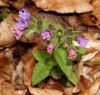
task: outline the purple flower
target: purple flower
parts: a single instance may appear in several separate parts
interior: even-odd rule
[[[41,33],[41,35],[44,41],[45,40],[50,41],[52,36],[52,32],[51,32],[48,30],[43,30]]]
[[[19,17],[22,19],[27,21],[30,20],[30,14],[28,9],[24,8],[22,9],[20,9],[19,12]]]
[[[75,57],[76,59],[77,53],[74,49],[70,49],[68,57],[69,60],[73,60]]]
[[[28,27],[28,23],[26,21],[19,18],[17,24],[18,29],[23,30]]]
[[[54,47],[54,45],[52,43],[48,45],[47,48],[47,52],[50,54],[52,54]]]
[[[83,47],[85,47],[87,45],[88,41],[88,39],[83,36],[79,36],[77,39],[78,44]]]
[[[17,40],[19,40],[23,34],[23,32],[17,29],[14,29],[13,32]]]

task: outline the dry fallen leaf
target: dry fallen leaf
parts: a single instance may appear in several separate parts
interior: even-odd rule
[[[29,90],[32,95],[63,95],[63,92],[56,90],[48,89],[44,89],[34,88],[30,87]]]
[[[20,9],[24,7],[25,5],[25,0],[14,0],[16,1],[12,0],[8,0],[8,2],[10,5],[11,6],[17,9]]]
[[[83,13],[85,14],[80,14],[79,18],[82,24],[83,24],[87,26],[94,26],[98,27],[98,23],[99,23],[97,18],[91,13]]]
[[[75,86],[75,87],[68,87],[68,88],[67,87],[64,89],[64,93],[66,93],[66,95],[68,94],[68,95],[73,93],[77,93],[80,92],[80,90],[78,86]],[[64,95],[65,95],[65,94]]]
[[[64,87],[62,83],[61,84],[59,80],[55,80],[51,78],[50,79],[49,78],[47,82],[41,82],[38,87],[44,89],[49,89],[58,90],[63,92],[64,91]]]
[[[14,71],[13,62],[11,62],[11,60],[7,58],[6,54],[5,56],[5,51],[1,52],[0,53],[0,76],[1,78],[0,79],[3,79],[1,80],[0,81],[0,83],[5,80],[6,81],[10,81],[11,83],[12,72]]]
[[[22,61],[20,61],[16,64],[18,64],[16,68],[17,69],[13,71],[12,78],[12,83],[15,87],[17,89],[24,89],[24,85],[23,74],[23,69],[24,65]]]
[[[0,84],[0,95],[25,95],[23,93],[25,92],[23,91],[19,90],[21,91],[16,91],[14,87],[14,86],[9,83],[5,82],[4,82]]]
[[[83,24],[87,26],[95,26],[100,29],[100,11],[99,13],[100,9],[100,0],[91,0],[91,3],[93,7],[94,8],[92,12],[88,13],[80,14],[80,19]]]
[[[78,13],[82,13],[92,11],[93,7],[91,6],[89,2],[91,1],[89,0],[70,0],[70,3],[69,0],[31,0],[35,2],[36,6],[41,8],[45,10],[46,11],[54,11],[60,13],[71,13],[75,12]]]
[[[89,89],[87,88],[91,85],[91,81],[87,79],[82,75],[80,76],[80,80],[78,84],[78,87],[80,90],[82,94],[86,89]]]
[[[2,1],[4,0],[0,0],[0,7],[9,6],[4,2]]]
[[[15,42],[15,38],[13,32],[12,33],[14,26],[15,28],[16,22],[14,20],[14,16],[11,14],[9,14],[9,15],[5,20],[0,23],[0,48],[5,47],[7,47],[13,45]]]
[[[23,74],[24,84],[29,87],[30,86],[32,85],[32,74],[35,63],[35,61],[32,55],[32,50],[30,49],[22,56],[22,60],[24,64],[24,73]]]
[[[82,56],[82,61],[87,61],[92,59],[99,51],[95,51],[93,52]]]
[[[99,21],[100,24],[100,0],[93,0],[92,4],[94,8],[93,13],[93,14]]]
[[[96,95],[96,94],[100,89],[100,77],[98,78],[97,78],[93,84],[81,95]]]
[[[92,61],[100,60],[100,50],[94,57],[94,59],[93,57],[91,61],[94,62]]]

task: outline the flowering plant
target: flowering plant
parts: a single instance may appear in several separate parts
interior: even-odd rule
[[[14,29],[14,31],[13,31],[17,40],[18,40],[22,37],[29,38],[33,36],[31,35],[36,35],[36,34],[40,35],[42,40],[44,41],[44,45],[46,48],[40,50],[36,50],[32,52],[33,57],[35,58],[37,63],[36,64],[33,70],[32,79],[32,84],[35,85],[36,85],[47,78],[49,76],[55,79],[63,80],[61,79],[65,78],[65,80],[70,82],[70,83],[74,84],[74,85],[78,83],[78,78],[75,72],[74,68],[75,62],[79,60],[86,51],[85,45],[86,46],[89,40],[82,35],[76,31],[74,31],[71,29],[65,29],[59,24],[52,24],[48,22],[45,18],[42,18],[42,16],[38,15],[31,16],[28,10],[26,9],[22,9],[20,10],[19,11],[19,16],[17,24],[18,29]],[[76,41],[79,45],[80,46],[75,46],[73,43],[73,41]]]

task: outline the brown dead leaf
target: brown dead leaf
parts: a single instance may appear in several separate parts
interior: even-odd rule
[[[24,67],[24,77],[23,75],[24,79],[24,84],[29,87],[30,86],[32,85],[32,76],[33,68],[35,64],[35,62],[33,58],[31,58],[31,60],[30,58],[28,62],[26,62],[26,65]]]
[[[49,89],[44,89],[34,88],[30,87],[29,90],[32,95],[63,95],[63,93],[61,91]]]
[[[16,69],[13,71],[12,78],[12,83],[15,87],[17,89],[24,89],[25,87],[23,77],[23,69],[24,65],[22,61],[19,61],[17,67],[16,65]]]
[[[94,57],[94,59],[93,57],[91,61],[93,61],[100,60],[100,50]]]
[[[59,80],[55,80],[51,78],[46,82],[43,82],[38,85],[39,88],[46,89],[51,89],[58,90],[63,92],[64,91],[64,87],[63,84],[61,84]]]
[[[9,15],[5,20],[0,23],[0,48],[5,47],[7,47],[13,45],[15,42],[15,38],[13,32],[12,33],[14,26],[15,28],[16,22],[15,23],[14,18],[13,14],[9,14]]]
[[[93,13],[93,14],[99,21],[100,23],[100,0],[93,0],[92,4],[94,8]]]
[[[93,67],[89,72],[90,75],[93,76],[94,76],[94,74],[98,73],[99,75],[100,76],[99,72],[100,74],[99,70],[100,72],[100,66],[98,64],[97,66],[93,66]],[[98,77],[97,75],[96,79]],[[94,79],[95,79],[95,78],[94,77]]]
[[[25,5],[25,1],[27,0],[8,0],[9,5],[17,9],[20,9],[24,7]]]
[[[98,78],[94,81],[94,83],[81,95],[95,95],[100,89],[100,77]]]
[[[78,86],[82,94],[86,89],[89,89],[87,88],[91,85],[91,81],[87,79],[83,76],[81,74],[80,79]]]
[[[94,58],[92,58],[86,62],[86,64],[92,66],[97,66],[95,65],[99,66],[100,62],[100,50],[98,53],[94,54],[94,57],[92,53],[92,55],[89,56],[93,57]],[[95,70],[97,70],[96,68]],[[91,53],[90,52],[90,54],[91,54]]]
[[[0,76],[2,80],[9,81],[11,82],[12,74],[13,70],[14,72],[13,62],[12,64],[11,60],[8,59],[4,52],[0,52]],[[0,79],[0,81],[1,81],[1,80]]]
[[[79,18],[82,23],[87,26],[95,26],[100,29],[100,11],[99,13],[100,9],[100,0],[91,0],[91,4],[93,7],[94,8],[92,12],[88,13],[80,14]]]
[[[33,0],[31,1],[35,2],[36,6],[41,8],[45,10],[46,11],[54,11],[60,13],[71,13],[75,12],[78,13],[82,13],[92,11],[93,7],[91,6],[89,2],[91,1],[89,0],[70,0],[70,3],[69,0]]]
[[[35,61],[32,55],[32,49],[28,49],[30,50],[26,50],[28,51],[26,52],[22,55],[21,59],[24,65],[24,69],[23,67],[24,71],[23,74],[24,84],[29,87],[30,86],[32,85],[32,74],[35,63]]]
[[[91,13],[83,13],[85,14],[80,14],[79,18],[82,24],[86,25],[87,26],[94,26],[98,27],[98,19]]]
[[[94,52],[87,54],[83,56],[82,57],[82,61],[86,61],[91,60],[94,56],[95,58],[95,55],[100,51],[94,51]]]
[[[78,86],[74,86],[76,87],[66,87],[64,90],[64,95],[70,95],[71,94],[72,95],[74,93],[79,93],[80,91],[80,90]]]
[[[2,0],[0,0],[0,7],[8,6],[8,4],[7,4]]]
[[[16,91],[14,86],[9,83],[5,82],[4,82],[0,84],[0,95],[25,95],[23,93],[25,92],[23,91]]]

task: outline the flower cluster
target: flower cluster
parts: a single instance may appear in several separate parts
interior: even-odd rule
[[[85,47],[87,44],[89,40],[84,36],[83,35],[79,35],[78,32],[76,32],[71,29],[67,29],[65,30],[60,24],[56,24],[52,25],[54,27],[52,28],[50,23],[44,18],[40,18],[42,17],[41,15],[39,19],[39,15],[34,15],[33,18],[30,14],[28,9],[24,8],[24,9],[19,10],[19,15],[17,21],[17,29],[13,29],[15,30],[13,31],[17,40],[19,40],[22,36],[27,39],[30,39],[34,37],[39,37],[39,41],[38,42],[42,39],[42,43],[44,40],[44,44],[42,45],[45,45],[46,49],[45,48],[39,49],[35,51],[32,53],[34,57],[37,62],[37,63],[34,68],[32,76],[32,85],[36,85],[41,82],[42,82],[42,80],[47,78],[49,76],[55,79],[59,79],[59,80],[66,77],[68,79],[65,79],[73,84],[77,84],[78,78],[77,80],[77,76],[75,73],[73,68],[71,67],[74,67],[74,64],[72,64],[78,60],[83,56],[86,51]],[[75,41],[80,45],[76,46],[73,42],[75,42]],[[38,35],[40,36],[33,36],[35,35],[39,34]],[[48,64],[43,64],[46,63]],[[37,77],[40,76],[42,77]],[[56,74],[57,72],[57,76]],[[48,73],[45,73],[46,72]]]
[[[23,34],[24,28],[25,30],[28,26],[28,22],[30,19],[30,14],[28,9],[24,8],[25,9],[20,9],[19,12],[19,17],[17,21],[17,29],[14,29],[13,32],[14,33],[17,40],[19,40]]]
[[[71,35],[66,35],[68,36],[62,34],[68,34],[66,33],[61,33],[66,31],[62,30],[61,29],[62,32],[57,31],[56,29],[55,32],[56,32],[54,35],[54,32],[47,28],[42,28],[44,29],[40,31],[40,34],[43,40],[47,42],[47,51],[49,55],[50,53],[50,56],[53,52],[56,46],[56,44],[54,42],[57,42],[55,40],[53,41],[51,40],[56,38],[53,37],[56,37],[58,41],[58,43],[57,44],[59,48],[59,41],[63,38],[70,37],[71,39]],[[31,18],[29,17],[31,17],[28,9],[24,8],[20,10],[19,11],[19,16],[17,22],[17,29],[13,29],[15,30],[13,31],[17,40],[19,40],[22,35],[23,35],[23,31],[30,26],[28,24],[29,19],[31,22]],[[67,46],[67,41],[65,39],[63,44],[65,44],[66,42],[66,48],[69,48],[68,59],[71,60],[75,59],[76,58],[78,54],[75,48],[73,50],[73,47],[69,47],[71,48],[67,47],[68,45]],[[79,45],[83,47],[85,47],[87,45],[88,41],[88,39],[83,36],[78,36],[76,40]],[[58,34],[60,33],[60,37]],[[36,29],[35,31],[37,31]],[[63,45],[62,46],[63,48]]]
[[[44,30],[41,32],[41,36],[43,39],[44,40],[50,41],[52,37],[52,34],[54,34],[50,31],[48,30]],[[54,47],[53,43],[50,43],[47,47],[47,52],[50,54],[52,54]]]
[[[43,30],[41,33],[41,35],[42,39],[50,42],[47,46],[47,52],[50,54],[52,54],[53,51],[55,47],[54,48],[54,43],[51,43],[50,41],[53,37],[53,33],[49,30]],[[78,36],[77,39],[78,44],[83,47],[85,47],[87,45],[88,41],[88,39],[83,36]],[[69,58],[67,59],[72,60],[76,58],[78,54],[76,50],[72,48],[69,50],[68,57]],[[63,36],[62,35],[62,37],[63,37]],[[65,48],[66,48],[66,47],[65,46]]]

